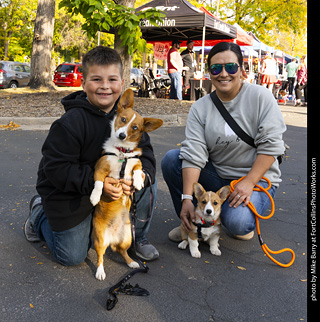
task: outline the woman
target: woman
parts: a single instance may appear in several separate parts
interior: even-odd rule
[[[303,55],[297,70],[297,84],[295,88],[296,100],[296,106],[300,106],[301,105],[302,93],[302,89],[304,92],[304,97],[305,103],[301,106],[307,106],[307,70],[306,59],[306,55]]]
[[[209,53],[208,60],[211,81],[216,89],[216,93],[227,109],[243,130],[253,137],[257,148],[252,147],[240,139],[231,129],[225,121],[208,95],[200,99],[193,104],[190,110],[186,127],[186,138],[182,143],[181,150],[169,150],[162,161],[162,171],[173,201],[176,212],[185,228],[190,231],[189,219],[194,220],[194,204],[191,199],[193,194],[192,187],[194,182],[200,182],[206,190],[216,191],[225,185],[229,185],[232,180],[245,176],[247,177],[237,184],[234,191],[223,205],[221,216],[222,223],[232,236],[245,240],[252,239],[255,226],[255,217],[247,205],[251,201],[261,215],[265,212],[270,203],[266,194],[253,191],[254,186],[258,183],[266,188],[268,184],[260,179],[264,176],[271,180],[272,186],[269,192],[273,197],[281,180],[278,162],[276,158],[284,153],[284,144],[282,136],[286,129],[282,115],[272,94],[263,87],[241,81],[243,61],[240,47],[233,43],[222,42],[213,47]],[[178,226],[169,233],[169,239],[176,241],[180,241],[180,234]],[[185,195],[181,202],[181,194]]]
[[[261,72],[262,74],[261,85],[268,88],[272,93],[273,90],[273,84],[277,82],[276,73],[276,62],[274,58],[268,53],[267,54],[262,64]]]

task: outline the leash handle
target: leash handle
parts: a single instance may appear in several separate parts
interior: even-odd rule
[[[268,184],[268,188],[264,188],[260,185],[256,184],[253,190],[262,192],[266,193],[270,200],[272,209],[271,208],[271,213],[267,216],[263,216],[259,214],[254,206],[250,200],[248,206],[250,210],[254,213],[256,221],[256,227],[259,240],[262,249],[269,259],[281,267],[287,268],[291,266],[295,260],[295,254],[293,250],[289,248],[286,248],[276,251],[271,250],[264,242],[261,236],[259,221],[259,218],[265,220],[270,219],[274,214],[275,208],[274,201],[272,197],[268,191],[271,187],[271,183],[269,179],[263,176],[262,179],[266,180]],[[286,252],[291,253],[291,260],[286,264],[281,263],[271,256],[270,254],[280,254]],[[234,186],[239,182],[245,178],[245,176],[237,180],[233,180],[230,184],[230,188],[231,194],[234,190]]]

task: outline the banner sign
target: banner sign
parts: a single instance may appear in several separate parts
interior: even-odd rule
[[[157,59],[162,60],[167,59],[167,55],[170,48],[170,42],[154,42],[153,45],[154,53],[154,57]]]

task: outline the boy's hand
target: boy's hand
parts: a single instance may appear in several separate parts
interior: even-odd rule
[[[122,185],[121,185],[119,180],[113,178],[107,177],[106,177],[104,181],[104,184],[103,193],[108,196],[113,200],[117,200],[122,196],[123,190]]]
[[[121,179],[120,181],[122,188],[124,194],[129,196],[130,195],[134,192],[133,181],[131,180],[127,180]]]

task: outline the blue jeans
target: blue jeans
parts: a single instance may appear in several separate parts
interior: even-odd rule
[[[169,189],[176,213],[180,218],[181,206],[181,196],[183,187],[182,174],[182,160],[179,159],[180,150],[171,150],[166,153],[161,164],[163,176]],[[240,206],[236,208],[230,208],[227,200],[223,205],[220,216],[222,223],[231,234],[236,235],[243,235],[247,234],[255,229],[255,216],[249,208],[247,207]],[[220,178],[211,162],[208,162],[204,168],[201,171],[199,179],[199,183],[208,191],[215,191],[215,192],[225,185],[229,185],[232,180]],[[270,204],[268,196],[264,193],[253,191],[250,199],[257,211],[261,216],[266,211]],[[277,188],[273,186],[269,190],[269,192],[273,198]],[[269,185],[265,182],[261,181],[258,184],[265,188]]]
[[[180,72],[175,72],[173,73],[169,73],[169,76],[171,80],[171,84],[169,97],[170,99],[174,99],[179,98],[177,99],[182,100],[182,76]]]
[[[45,241],[57,261],[61,264],[67,266],[72,266],[81,264],[84,261],[91,246],[92,218],[92,214],[89,214],[86,219],[76,226],[70,229],[62,231],[53,231],[49,224],[41,204],[33,209],[30,220],[34,230],[40,239]],[[136,221],[136,242],[140,242],[146,240],[146,236],[149,230],[157,195],[157,181],[152,185],[153,199],[153,205],[150,207],[150,186],[135,193],[135,199],[137,203],[137,218],[142,220],[147,218],[151,209],[151,216],[149,221],[145,222]]]

